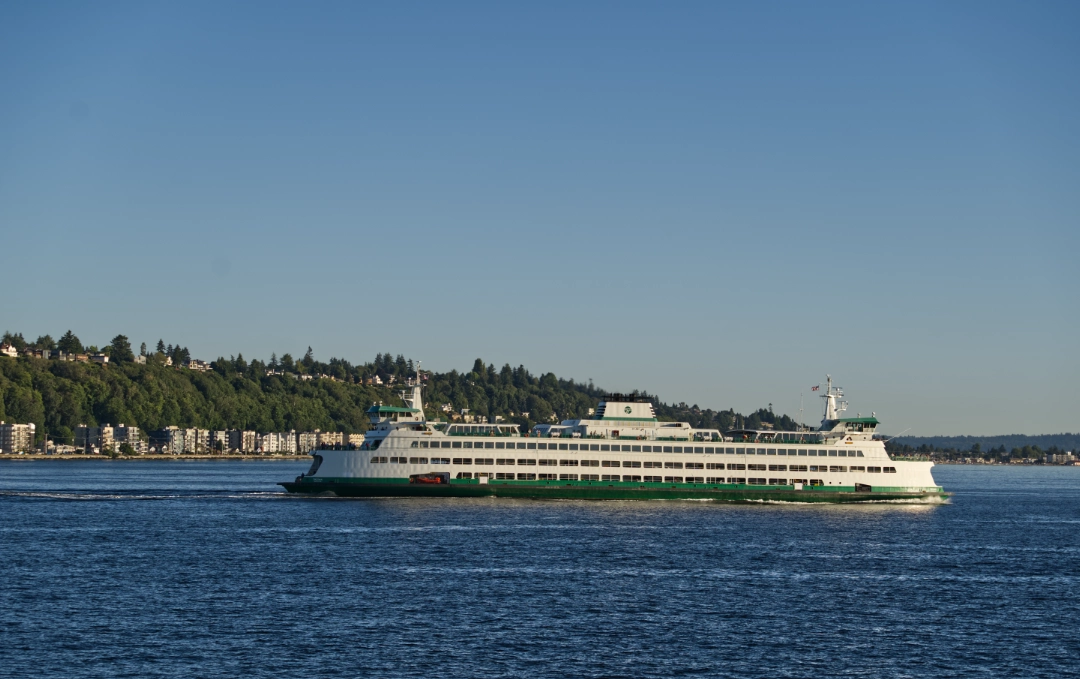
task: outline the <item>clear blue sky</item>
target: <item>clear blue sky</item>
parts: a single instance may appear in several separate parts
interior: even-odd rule
[[[876,410],[890,431],[914,434],[1042,433],[1080,430],[1080,222],[1080,3],[914,2],[491,3],[17,2],[0,5],[0,329],[58,336],[70,327],[87,343],[105,344],[113,335],[187,345],[196,357],[314,353],[365,362],[382,350],[414,357],[434,370],[468,369],[474,358],[659,394],[663,399],[745,411],[767,404],[794,414],[803,391],[810,422],[821,417],[808,389],[830,372],[847,388],[854,412]]]

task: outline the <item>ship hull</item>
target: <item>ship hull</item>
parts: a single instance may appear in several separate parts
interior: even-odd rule
[[[731,485],[607,483],[597,482],[575,482],[530,483],[526,482],[490,483],[413,484],[383,480],[338,480],[304,481],[279,483],[291,494],[363,498],[384,497],[487,497],[539,499],[612,500],[707,500],[737,503],[772,501],[777,502],[822,503],[911,502],[938,502],[946,500],[949,495],[940,489],[873,489],[868,492],[856,492],[854,488],[839,487],[827,488],[760,487]]]

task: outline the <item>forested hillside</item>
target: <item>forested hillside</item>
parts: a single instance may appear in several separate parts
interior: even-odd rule
[[[899,437],[890,440],[886,447],[890,452],[904,454],[937,452],[950,459],[974,457],[990,461],[1006,461],[1016,459],[1039,459],[1049,454],[1080,451],[1080,434],[1065,433],[1061,434],[1038,435],[964,436]]]
[[[414,363],[399,355],[379,354],[373,362],[357,365],[338,359],[320,363],[309,350],[299,361],[286,354],[266,362],[235,357],[217,359],[206,373],[165,365],[167,355],[183,360],[188,350],[162,344],[147,356],[145,365],[136,364],[126,337],[119,336],[106,348],[112,359],[108,365],[22,357],[0,357],[0,419],[16,422],[32,422],[55,441],[70,441],[78,424],[125,423],[148,431],[171,425],[217,429],[241,428],[259,431],[310,430],[361,432],[366,430],[365,410],[374,403],[402,404],[397,392],[406,378],[416,375]],[[477,359],[469,372],[425,373],[425,408],[428,418],[447,418],[465,408],[478,417],[497,416],[530,428],[535,423],[587,416],[605,392],[597,387],[548,374],[535,376],[522,366],[497,368]],[[730,410],[716,411],[682,403],[656,405],[660,419],[689,421],[696,426],[726,430],[736,426],[759,427],[765,422],[784,429],[795,426],[792,420],[763,409],[745,417]],[[22,346],[48,346],[48,337]],[[364,384],[378,377],[385,385]]]

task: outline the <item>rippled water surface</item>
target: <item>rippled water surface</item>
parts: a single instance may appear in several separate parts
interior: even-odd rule
[[[1059,677],[1080,675],[1080,468],[936,467],[935,478],[955,495],[950,505],[722,505],[705,502],[599,502],[474,499],[345,500],[285,497],[273,483],[296,476],[307,465],[287,462],[35,461],[0,463],[0,667],[5,676],[302,676],[665,677],[685,675],[748,677]]]

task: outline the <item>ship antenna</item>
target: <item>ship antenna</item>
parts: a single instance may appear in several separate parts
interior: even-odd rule
[[[892,441],[892,440],[901,436],[912,428],[908,427],[910,428],[906,429],[898,434],[895,435],[885,439],[883,440],[886,442]]]

